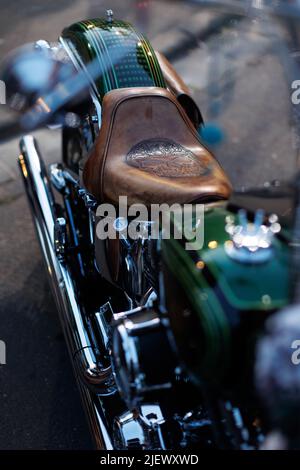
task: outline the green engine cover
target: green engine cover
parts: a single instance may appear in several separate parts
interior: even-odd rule
[[[156,55],[149,41],[141,34],[136,31],[131,24],[123,21],[115,21],[109,22],[102,18],[78,22],[65,29],[62,34],[61,39],[75,63],[79,66],[84,66],[95,60],[99,63],[99,78],[91,83],[100,101],[106,93],[114,89],[132,87],[143,87],[152,86],[166,88],[165,83]]]
[[[225,244],[231,242],[225,229],[227,216],[236,217],[224,203],[213,207],[207,206],[204,218],[204,246],[198,251],[186,251],[181,240],[170,239],[162,242],[165,280],[165,295],[172,328],[179,352],[196,383],[207,382],[214,385],[227,383],[242,382],[245,371],[250,371],[253,360],[254,346],[258,336],[263,332],[264,323],[270,314],[289,304],[289,250],[287,240],[278,237],[274,238],[272,257],[266,262],[255,264],[244,264],[233,259],[226,253]]]

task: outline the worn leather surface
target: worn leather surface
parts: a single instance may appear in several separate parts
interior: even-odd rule
[[[86,187],[98,200],[118,203],[119,196],[128,196],[128,204],[139,203],[148,204],[175,203],[186,203],[194,201],[205,201],[228,198],[231,192],[230,182],[213,155],[200,143],[198,136],[190,120],[172,93],[164,88],[136,88],[113,90],[105,96],[103,102],[103,123],[97,139],[83,170],[83,180]]]
[[[179,102],[184,109],[197,130],[203,123],[203,118],[201,112],[193,98],[191,92],[189,88],[178,74],[172,65],[165,56],[157,51],[155,53],[159,63],[161,69],[168,88],[176,97]]]
[[[168,87],[174,94],[176,97],[182,94],[190,95],[191,93],[189,88],[178,74],[174,68],[168,60],[161,52],[155,51],[155,53],[157,58],[164,77]]]

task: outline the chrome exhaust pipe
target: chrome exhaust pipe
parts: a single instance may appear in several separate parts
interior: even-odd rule
[[[109,450],[113,449],[100,401],[99,395],[108,382],[111,374],[110,368],[102,369],[98,367],[96,357],[85,324],[80,305],[77,300],[74,285],[67,266],[56,256],[54,230],[57,216],[52,192],[44,163],[40,156],[36,140],[30,135],[25,135],[20,142],[21,155],[18,160],[38,237],[49,276],[56,303],[58,308],[63,329],[76,373],[76,377],[80,376],[79,386],[96,443],[96,448]]]

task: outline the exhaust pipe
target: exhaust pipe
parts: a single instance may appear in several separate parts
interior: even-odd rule
[[[67,266],[57,258],[55,247],[54,230],[57,217],[53,196],[45,166],[38,149],[36,140],[30,135],[25,135],[20,142],[21,155],[18,160],[33,218],[55,299],[58,308],[63,329],[76,373],[76,377],[80,376],[79,386],[84,404],[87,412],[91,429],[96,441],[96,448],[101,449],[112,450],[113,446],[108,431],[99,396],[103,387],[107,391],[107,384],[111,377],[111,368],[103,369],[98,367],[96,357],[84,321],[80,306],[77,300],[73,282]]]

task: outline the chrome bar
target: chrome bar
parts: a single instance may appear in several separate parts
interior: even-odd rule
[[[94,351],[85,325],[81,307],[77,301],[75,288],[67,266],[59,261],[55,253],[54,226],[57,218],[53,196],[45,167],[39,153],[35,139],[30,135],[25,135],[20,142],[21,155],[19,157],[19,164],[35,225],[47,268],[60,316],[61,321],[74,367],[81,379],[80,388],[83,400],[86,405],[88,415],[98,449],[112,449],[113,447],[105,422],[104,414],[99,402],[99,398],[95,392],[95,387],[104,387],[109,378],[110,373],[109,369],[102,369],[98,367]]]

